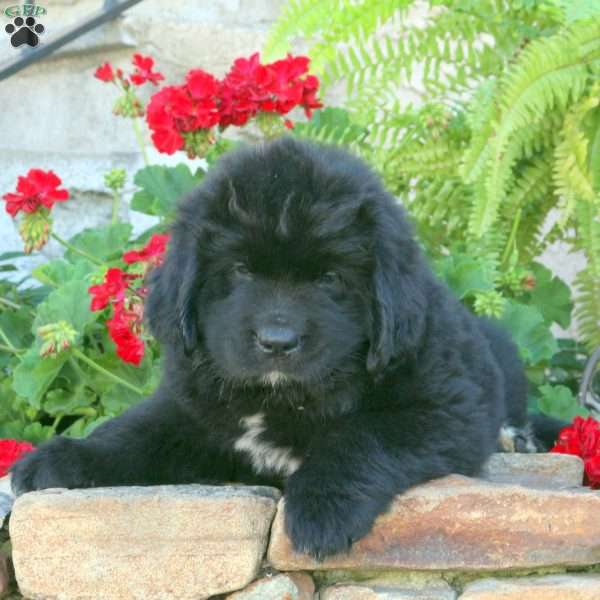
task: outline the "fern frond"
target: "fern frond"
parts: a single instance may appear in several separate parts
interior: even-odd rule
[[[578,202],[575,213],[576,217],[578,236],[576,247],[585,253],[586,265],[577,275],[575,281],[576,296],[575,315],[578,325],[578,331],[590,350],[600,346],[600,202],[597,198],[597,202]]]
[[[470,233],[478,238],[488,230],[496,218],[498,208],[506,194],[511,169],[519,155],[514,146],[513,139],[524,128],[551,109],[563,111],[570,102],[577,101],[584,92],[589,76],[587,62],[600,62],[600,20],[547,38],[536,40],[525,49],[518,61],[500,83],[501,94],[498,101],[500,116],[497,125],[489,130],[489,160],[486,166],[486,177],[483,185],[484,195],[475,205],[469,224]]]
[[[555,205],[552,187],[552,163],[548,158],[542,155],[533,163],[519,170],[519,174],[508,194],[501,210],[501,218],[507,223],[511,222],[518,210],[521,210],[520,224],[516,236],[516,245],[521,263],[525,264],[540,254],[544,250],[545,239],[541,232],[550,211]]]
[[[268,39],[263,50],[263,60],[270,61],[282,57],[290,48],[290,39],[302,35],[309,37],[317,33],[330,18],[332,14],[336,13],[340,4],[340,0],[290,0],[286,3],[283,13],[279,18]]]
[[[591,202],[597,197],[593,186],[591,174],[588,167],[588,140],[581,128],[581,124],[587,113],[599,105],[600,101],[597,95],[599,90],[598,86],[594,86],[590,94],[572,107],[566,114],[562,128],[559,142],[556,147],[554,155],[555,159],[554,171],[555,193],[559,198],[562,211],[561,220],[562,225],[570,218],[578,198]]]

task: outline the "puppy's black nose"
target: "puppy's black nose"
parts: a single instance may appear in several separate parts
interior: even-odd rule
[[[300,339],[296,331],[290,327],[280,326],[267,326],[259,328],[256,334],[256,341],[259,348],[266,353],[290,353],[298,349],[299,345]]]

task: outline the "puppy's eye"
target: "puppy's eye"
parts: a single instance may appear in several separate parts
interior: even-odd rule
[[[340,282],[340,278],[338,274],[332,270],[321,275],[317,281],[318,285],[327,287],[336,285]]]
[[[245,263],[239,262],[234,264],[233,269],[234,274],[238,276],[246,278],[250,278],[252,275],[251,271],[250,271]]]

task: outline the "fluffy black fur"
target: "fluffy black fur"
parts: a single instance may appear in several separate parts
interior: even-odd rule
[[[287,530],[296,549],[320,558],[346,549],[367,532],[395,495],[417,484],[451,473],[475,475],[497,446],[499,430],[506,422],[519,429],[526,426],[526,382],[514,345],[499,328],[470,314],[430,272],[403,210],[364,163],[342,151],[287,139],[239,150],[223,158],[198,189],[181,203],[165,263],[152,274],[147,310],[148,321],[166,356],[161,386],[151,398],[98,428],[85,441],[57,437],[18,463],[11,473],[17,494],[40,488],[231,481],[279,485],[285,487]]]

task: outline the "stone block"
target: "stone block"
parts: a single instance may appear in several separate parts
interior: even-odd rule
[[[283,573],[270,577],[264,577],[252,583],[244,589],[227,596],[226,600],[313,600],[315,591],[315,586],[311,577],[305,573]]]
[[[25,494],[15,502],[10,522],[14,566],[20,590],[26,598],[62,600],[197,600],[243,588],[255,578],[260,568],[279,492],[271,488],[255,487],[190,485],[186,486],[131,487],[72,490],[53,489]]]
[[[578,574],[508,579],[488,579],[475,582],[467,585],[459,600],[598,600],[600,596],[600,575],[590,575]]]
[[[482,473],[482,477],[490,481],[502,483],[517,483],[525,486],[559,488],[581,486],[583,482],[583,462],[579,457],[571,455],[548,453],[531,454],[509,453],[497,453],[492,456],[486,465]]]
[[[388,511],[377,519],[369,535],[356,542],[349,553],[332,556],[319,563],[306,555],[295,553],[284,530],[285,502],[281,501],[272,529],[268,560],[277,570],[321,570],[330,569],[385,570],[394,569],[430,571],[439,570],[482,571],[532,568],[561,565],[591,565],[600,562],[600,493],[584,488],[553,490],[494,483],[457,476],[450,476],[412,489],[396,498]]]
[[[455,591],[446,583],[441,583],[433,585],[426,585],[420,588],[406,587],[401,585],[360,583],[360,584],[345,583],[325,588],[320,593],[320,600],[455,600],[457,596]]]

